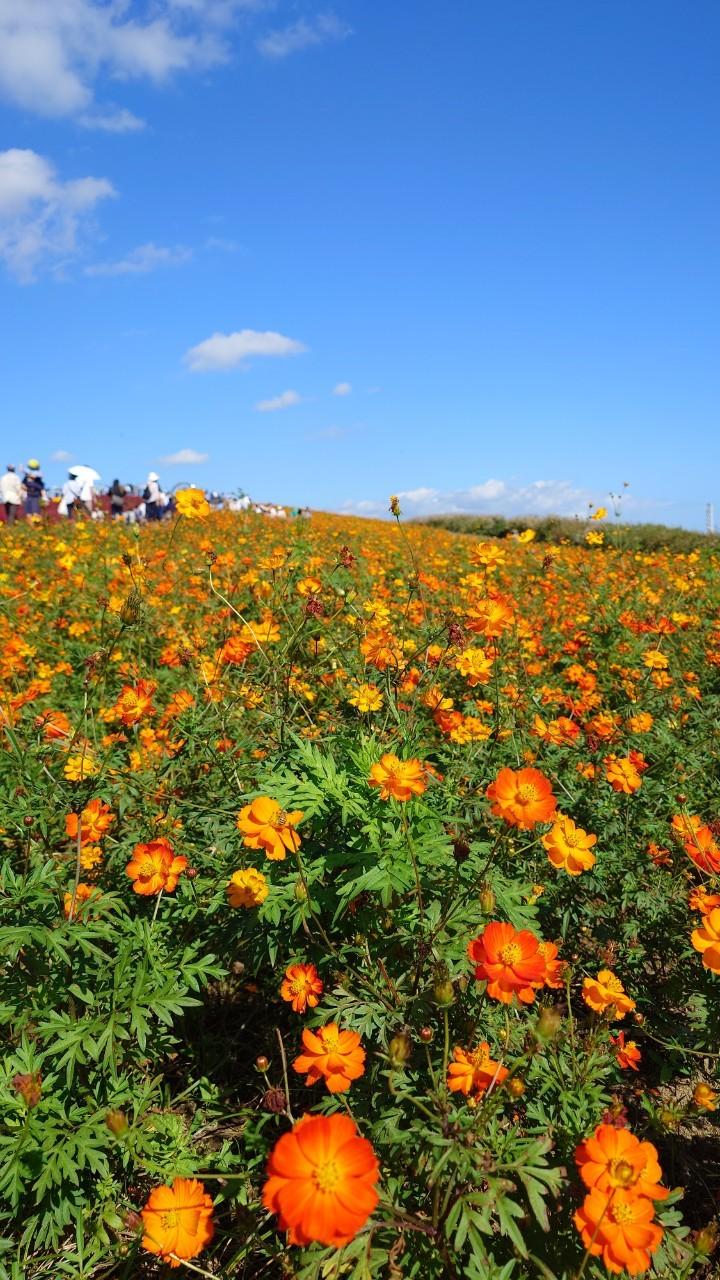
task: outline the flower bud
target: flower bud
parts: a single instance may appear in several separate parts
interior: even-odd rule
[[[710,1257],[717,1247],[719,1234],[718,1229],[715,1225],[711,1223],[699,1231],[696,1236],[694,1242],[697,1252],[704,1257]]]
[[[125,1113],[120,1109],[111,1109],[106,1114],[105,1119],[105,1123],[107,1127],[114,1136],[121,1137],[125,1135],[129,1129],[129,1125]]]
[[[28,1110],[33,1109],[40,1102],[42,1079],[40,1073],[18,1073],[12,1079],[11,1083],[13,1088],[23,1099]]]
[[[294,896],[297,901],[305,901],[308,897],[308,892],[306,886],[302,880],[298,879],[295,884],[294,889]]]
[[[404,1030],[397,1033],[390,1041],[388,1047],[388,1056],[393,1067],[403,1067],[410,1057],[412,1052],[412,1042],[410,1036],[407,1031]]]
[[[485,915],[490,915],[494,910],[496,903],[496,898],[495,894],[490,886],[486,884],[482,888],[479,897],[480,906]]]
[[[420,1029],[419,1036],[421,1040],[424,1044],[429,1044],[433,1038],[433,1030],[430,1026],[425,1026]]]
[[[452,981],[448,978],[440,978],[435,983],[433,987],[433,996],[435,1003],[442,1007],[450,1006],[454,1000],[454,990]]]
[[[535,1034],[538,1039],[542,1041],[550,1041],[554,1040],[558,1033],[562,1024],[562,1017],[559,1008],[554,1006],[543,1008],[537,1020],[535,1027]]]
[[[268,1071],[270,1064],[269,1060],[265,1055],[261,1055],[256,1058],[255,1064],[256,1068],[259,1072],[264,1073]]]
[[[509,1079],[506,1083],[506,1088],[511,1097],[518,1098],[525,1092],[526,1086],[524,1081],[521,1077],[515,1076]]]

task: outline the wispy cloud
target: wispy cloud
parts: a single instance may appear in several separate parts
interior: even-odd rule
[[[585,515],[591,502],[597,504],[606,500],[607,496],[562,480],[537,480],[526,484],[509,482],[492,478],[460,490],[441,490],[427,485],[398,492],[403,510],[409,516],[434,514],[495,513],[510,515]],[[388,505],[387,497],[348,502],[343,509],[364,514],[385,515]]]
[[[160,458],[159,462],[169,466],[182,465],[199,465],[208,461],[209,457],[208,453],[200,452],[191,448],[182,448],[176,452]]]
[[[184,246],[164,247],[151,242],[131,250],[125,258],[115,261],[91,264],[85,267],[84,271],[87,276],[114,276],[146,274],[163,267],[181,265],[188,262],[192,257],[192,250]]]
[[[344,397],[352,393],[352,383],[345,381],[341,382],[338,382],[333,389],[332,395]]]
[[[120,108],[86,113],[78,117],[78,122],[84,129],[120,134],[142,131],[146,126],[146,122],[126,108]]]
[[[85,177],[61,181],[52,163],[36,152],[25,149],[11,149],[0,153],[0,257],[14,276],[23,284],[31,283],[43,269],[59,270],[80,252],[84,238],[92,229],[92,214],[99,201],[116,195],[111,182],[105,178]]]
[[[311,433],[306,438],[310,440],[333,440],[342,438],[350,433],[353,428],[347,427],[342,427],[335,425],[331,425]]]
[[[294,406],[301,402],[302,398],[297,391],[290,389],[272,398],[259,401],[255,406],[255,410],[261,412],[271,412],[285,409]]]
[[[73,459],[73,454],[65,450],[57,450],[51,454],[51,460],[58,463],[69,462]]]
[[[302,353],[308,349],[302,342],[273,331],[258,332],[249,328],[228,334],[216,333],[185,352],[184,360],[191,372],[223,371],[247,365],[251,357],[283,357]]]
[[[130,117],[96,103],[95,87],[100,78],[109,76],[115,81],[146,80],[158,85],[178,73],[201,70],[229,59],[230,49],[223,30],[241,11],[259,7],[247,0],[205,0],[201,3],[189,3],[185,0],[139,0],[132,4],[117,0],[0,0],[0,95],[19,107],[47,117],[73,116],[86,126],[126,131],[137,126]]]
[[[268,32],[257,41],[257,49],[267,58],[279,60],[308,48],[326,43],[342,41],[352,34],[352,28],[341,20],[331,11],[312,18],[301,18],[285,27]]]
[[[205,239],[204,248],[209,251],[215,251],[229,253],[238,253],[242,252],[242,246],[236,241],[230,238],[211,236]]]

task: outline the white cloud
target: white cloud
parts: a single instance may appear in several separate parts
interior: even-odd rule
[[[86,129],[120,134],[125,133],[142,131],[146,126],[146,122],[125,107],[113,110],[101,111],[85,114],[78,117],[78,123]]]
[[[332,395],[343,397],[349,395],[352,390],[352,384],[346,381],[337,383],[333,389]]]
[[[95,84],[103,75],[118,80],[144,79],[159,84],[175,73],[198,70],[229,60],[230,53],[224,31],[241,12],[265,8],[261,0],[137,0],[133,5],[127,0],[0,0],[0,96],[19,107],[47,117],[79,116],[85,126],[121,131],[139,127],[131,113],[95,107]]]
[[[51,456],[51,461],[59,463],[72,461],[73,456],[70,452],[63,450],[56,450]]]
[[[472,486],[468,491],[468,495],[472,500],[477,501],[491,500],[500,497],[505,494],[506,490],[505,481],[490,479],[480,485]]]
[[[91,264],[84,268],[86,276],[116,276],[132,274],[147,274],[161,267],[179,265],[188,262],[192,256],[192,250],[183,246],[168,247],[158,246],[151,242],[131,250],[125,258],[117,261]]]
[[[311,440],[319,440],[326,439],[330,440],[342,438],[350,433],[351,428],[347,427],[341,427],[336,425],[332,425],[310,434],[307,438]]]
[[[330,42],[342,41],[352,34],[352,28],[331,13],[318,14],[314,19],[302,18],[283,28],[271,31],[257,41],[257,47],[264,56],[273,59],[281,59],[310,47]]]
[[[230,238],[211,236],[206,239],[204,246],[205,250],[232,253],[237,253],[241,251],[242,247],[238,242]]]
[[[527,484],[511,483],[495,479],[491,479],[463,489],[446,491],[424,486],[398,492],[403,512],[410,517],[430,514],[493,513],[508,515],[546,515],[583,516],[587,514],[588,503],[607,503],[607,496],[560,480],[538,480]],[[364,514],[386,515],[389,500],[385,499],[366,499],[347,503],[343,509]]]
[[[92,212],[99,201],[116,194],[109,180],[90,177],[61,181],[50,161],[33,151],[14,148],[0,153],[0,258],[21,283],[31,283],[42,268],[58,270],[80,251],[82,239],[92,225]]]
[[[158,460],[162,463],[171,466],[178,465],[199,465],[205,463],[209,458],[209,454],[197,451],[191,448],[182,448],[175,453],[163,457]]]
[[[279,357],[298,354],[307,350],[303,343],[273,331],[260,332],[248,329],[228,334],[216,333],[185,352],[184,361],[192,372],[205,372],[231,369],[245,364],[250,357],[271,356]]]
[[[259,401],[255,406],[256,411],[263,412],[269,412],[276,411],[291,407],[301,402],[302,398],[296,390],[288,390],[275,397]]]

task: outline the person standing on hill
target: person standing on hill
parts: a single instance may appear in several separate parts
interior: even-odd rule
[[[40,514],[42,497],[45,487],[38,460],[33,458],[28,461],[26,470],[23,480],[23,484],[26,496],[25,501],[25,515],[30,516],[36,516]]]
[[[147,482],[143,495],[143,499],[145,503],[146,517],[149,520],[159,520],[162,514],[161,497],[161,492],[159,484],[159,476],[154,472],[150,472],[147,478]]]
[[[0,479],[0,499],[4,505],[6,521],[9,525],[14,523],[19,509],[23,501],[23,490],[21,482],[13,464],[8,464],[6,471]]]
[[[126,492],[125,487],[121,485],[118,479],[114,479],[108,493],[110,499],[111,515],[113,519],[122,517],[124,513],[124,500]]]

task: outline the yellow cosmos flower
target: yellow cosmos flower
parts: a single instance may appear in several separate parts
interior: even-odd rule
[[[202,490],[194,486],[180,491],[176,496],[176,509],[178,513],[188,519],[202,519],[210,515],[210,507]]]
[[[253,908],[259,906],[269,894],[269,887],[266,878],[259,872],[252,868],[244,870],[239,870],[233,874],[226,888],[229,904],[235,908]]]

